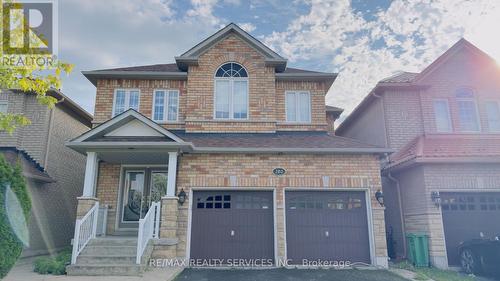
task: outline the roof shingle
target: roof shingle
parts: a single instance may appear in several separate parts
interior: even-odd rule
[[[469,158],[500,159],[500,136],[496,135],[471,135],[449,134],[432,134],[430,135],[424,135],[417,137],[400,150],[392,155],[391,154],[389,167],[393,167],[418,158],[435,159],[439,158],[444,159],[460,159]]]
[[[376,146],[359,142],[355,140],[337,136],[332,136],[325,132],[287,132],[265,133],[187,133],[184,131],[171,131],[175,134],[187,142],[192,142],[195,147],[221,147],[244,148],[381,148]]]

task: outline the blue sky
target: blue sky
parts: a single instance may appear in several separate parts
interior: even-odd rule
[[[346,108],[348,114],[379,80],[400,71],[419,71],[463,36],[495,58],[500,59],[500,39],[496,39],[496,27],[500,25],[500,0],[368,0],[248,0],[142,0],[59,0],[59,58],[75,65],[74,73],[64,79],[63,91],[89,112],[94,112],[95,87],[82,76],[80,71],[115,67],[174,62],[174,58],[230,22],[235,22],[289,60],[289,66],[321,71],[340,72],[339,77],[330,90],[326,98],[328,104]]]

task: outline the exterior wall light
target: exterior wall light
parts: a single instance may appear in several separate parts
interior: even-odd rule
[[[382,191],[380,190],[379,190],[375,193],[375,197],[378,202],[380,205],[380,206],[384,207],[384,196]]]
[[[434,204],[438,207],[440,207],[441,203],[441,199],[439,191],[434,191],[432,192],[431,193],[431,199]]]
[[[187,196],[186,192],[182,189],[181,190],[178,194],[177,196],[178,198],[178,202],[181,204],[179,205],[183,205],[187,198]]]

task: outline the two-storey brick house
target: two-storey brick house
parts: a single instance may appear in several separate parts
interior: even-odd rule
[[[336,134],[391,148],[398,151],[382,162],[382,180],[386,206],[386,226],[394,248],[394,256],[404,257],[406,253],[405,233],[425,232],[429,237],[431,263],[442,268],[459,265],[459,255],[457,248],[461,241],[480,237],[480,233],[486,236],[493,236],[500,233],[500,115],[500,71],[495,61],[463,38],[420,73],[401,73],[381,81],[344,122],[339,127]]]
[[[108,206],[106,235],[129,235],[134,243],[148,231],[142,224],[151,219],[148,209],[152,202],[160,200],[161,206],[159,239],[154,239],[153,257],[188,258],[195,260],[223,259],[266,260],[271,266],[288,257],[293,264],[302,263],[302,258],[357,262],[387,266],[384,211],[373,195],[380,188],[379,157],[388,150],[345,138],[332,136],[328,130],[342,110],[325,106],[325,96],[337,74],[288,68],[286,60],[234,24],[230,24],[175,59],[176,63],[92,71],[83,73],[97,88],[94,129],[69,142],[68,146],[88,156],[83,196],[79,198],[78,217],[83,217],[96,202]],[[74,251],[82,251],[70,269],[70,274],[79,274],[85,266],[78,260],[87,256],[85,246]],[[91,262],[92,268],[104,274],[112,274],[102,269],[104,259],[99,259],[101,266]],[[138,252],[131,248],[129,254],[142,256],[142,243],[139,239]]]
[[[39,103],[35,94],[22,93],[17,90],[3,90],[0,94],[0,113],[7,114],[23,114],[31,120],[31,124],[18,128],[11,134],[0,130],[0,153],[14,166],[17,162],[21,165],[32,203],[31,217],[27,227],[29,233],[22,241],[26,244],[22,256],[31,256],[52,253],[69,246],[73,233],[77,201],[75,197],[81,194],[84,175],[85,157],[64,145],[67,141],[91,129],[92,116],[61,92],[53,89],[46,94],[59,100],[53,109]]]

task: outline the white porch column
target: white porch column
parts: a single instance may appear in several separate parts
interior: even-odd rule
[[[168,169],[167,189],[166,193],[166,197],[174,197],[176,196],[175,192],[176,186],[176,179],[177,165],[177,161],[178,153],[176,152],[169,152]]]
[[[87,152],[86,168],[85,173],[83,192],[82,198],[83,197],[87,198],[91,198],[95,197],[95,186],[98,167],[98,162],[97,153],[95,152]]]

